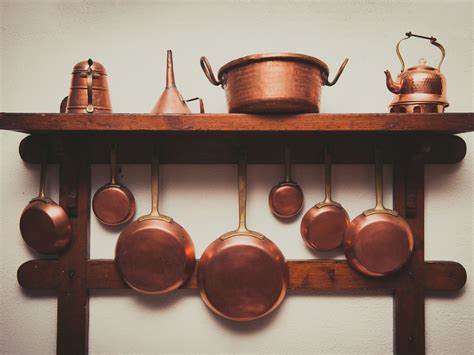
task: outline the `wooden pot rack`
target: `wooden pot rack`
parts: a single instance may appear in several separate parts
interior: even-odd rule
[[[249,163],[283,163],[283,145],[291,146],[294,164],[323,163],[323,145],[331,144],[334,163],[373,163],[373,147],[375,143],[383,150],[385,162],[393,165],[393,208],[406,218],[414,233],[415,241],[414,253],[408,265],[396,275],[383,279],[369,278],[354,272],[344,260],[288,260],[290,275],[290,289],[343,291],[348,290],[385,290],[394,296],[394,349],[397,354],[423,354],[425,350],[424,304],[426,295],[433,291],[457,291],[466,283],[466,269],[454,261],[424,261],[424,164],[453,164],[462,160],[466,152],[466,145],[463,139],[452,134],[474,131],[473,113],[419,114],[321,114],[287,115],[198,114],[182,115],[116,114],[89,115],[85,114],[0,113],[0,129],[31,133],[20,143],[20,155],[25,162],[39,164],[40,145],[48,144],[50,151],[50,163],[60,163],[60,203],[70,216],[73,233],[73,242],[69,249],[55,260],[32,260],[21,265],[18,271],[18,281],[24,289],[56,289],[58,299],[57,354],[84,354],[88,352],[88,302],[90,289],[121,289],[127,287],[118,274],[113,260],[89,260],[90,195],[90,164],[109,162],[109,143],[118,142],[118,163],[149,163],[151,156],[151,140],[159,136],[163,163],[236,163],[238,150],[245,146]],[[194,275],[182,288],[196,289],[196,279]]]

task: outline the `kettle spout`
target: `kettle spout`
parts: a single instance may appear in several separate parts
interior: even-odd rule
[[[395,94],[399,94],[400,92],[401,87],[401,83],[399,79],[395,80],[396,81],[393,80],[390,72],[388,71],[390,70],[385,70],[384,72],[386,76],[386,83],[387,87],[391,92]]]

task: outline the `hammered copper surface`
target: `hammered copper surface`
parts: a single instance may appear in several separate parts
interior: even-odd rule
[[[136,221],[124,229],[120,235],[116,248],[116,263],[125,282],[132,288],[142,293],[157,294],[169,292],[181,286],[190,276],[194,270],[195,260],[194,247],[190,237],[181,225],[175,222],[153,219],[141,221]]]
[[[112,109],[109,92],[107,73],[103,65],[95,61],[92,62],[91,69],[91,75],[92,95],[91,99],[93,108],[93,112],[88,112],[87,108],[89,104],[88,89],[88,77],[89,61],[81,61],[75,65],[73,69],[71,82],[66,109],[66,113],[111,113]]]
[[[132,218],[135,213],[136,205],[134,197],[130,190],[124,186],[120,185],[106,184],[99,189],[94,195],[92,203],[93,211],[96,217],[104,224],[113,226],[127,223]]]
[[[123,230],[118,239],[115,254],[115,262],[123,279],[132,289],[145,294],[159,294],[169,292],[178,288],[192,275],[196,264],[194,245],[189,235],[182,226],[169,217],[161,214],[158,209],[159,193],[159,160],[157,143],[153,147],[151,190],[152,194],[152,208],[150,214],[141,217]]]
[[[369,276],[380,277],[386,276],[395,272],[402,268],[409,259],[413,251],[414,241],[413,233],[405,220],[395,211],[385,208],[383,204],[383,173],[382,156],[380,151],[376,149],[375,165],[376,185],[376,206],[372,209],[365,211],[351,222],[346,231],[343,241],[344,251],[349,264],[357,271]]]
[[[314,207],[307,211],[302,220],[300,228],[300,232],[306,245],[312,249],[322,251],[328,251],[341,247],[344,234],[350,222],[349,217],[345,209],[335,206],[328,205],[320,208]]]
[[[395,272],[405,265],[411,254],[413,247],[413,237],[409,225],[400,217],[396,217],[389,214],[380,213],[367,216],[362,214],[355,218],[350,225],[346,233],[344,244],[347,260],[356,270],[370,276],[384,276],[389,274]]]
[[[174,74],[174,68],[173,66],[172,51],[167,49],[166,85],[165,89],[151,111],[151,113],[191,113],[191,112],[185,101],[176,86]]]
[[[329,251],[337,248],[341,246],[343,237],[350,220],[347,212],[340,204],[332,200],[332,158],[328,148],[325,148],[324,152],[325,156],[325,199],[308,210],[305,214],[301,222],[300,229],[300,233],[305,243],[309,248],[320,251]]]
[[[329,69],[325,63],[316,58],[306,55],[290,53],[281,53],[279,54],[259,54],[243,57],[228,63],[221,68],[216,79],[207,58],[201,56],[201,66],[205,74],[211,83],[215,85],[221,85],[225,90],[229,113],[300,113],[319,112],[321,89],[322,85],[332,86],[336,83],[348,60],[344,61],[332,82],[328,81]]]
[[[445,77],[440,71],[440,67],[444,59],[445,54],[445,50],[443,46],[437,42],[436,38],[415,35],[409,32],[406,37],[397,43],[396,49],[397,55],[402,65],[402,70],[394,81],[389,71],[385,70],[387,88],[396,95],[389,106],[392,112],[422,113],[425,112],[443,112],[445,107],[449,106],[446,94],[447,90]],[[416,37],[429,39],[431,44],[439,48],[442,54],[441,60],[437,68],[426,65],[426,60],[421,58],[418,65],[409,68],[405,71],[405,64],[399,49],[401,42],[412,37]]]
[[[39,195],[30,201],[23,211],[20,220],[20,230],[23,238],[27,245],[36,251],[43,254],[56,254],[64,250],[68,245],[72,238],[72,230],[68,216],[62,207],[46,196],[45,191],[46,183],[47,163],[48,159],[47,154],[47,148],[43,148],[42,157]]]
[[[202,256],[198,265],[197,278],[201,296],[208,307],[217,314],[228,319],[239,321],[245,321],[254,320],[266,316],[278,307],[285,297],[288,286],[288,267],[282,253],[278,247],[262,234],[249,230],[246,226],[246,165],[243,159],[239,160],[239,227],[235,230],[224,234],[208,246]]]

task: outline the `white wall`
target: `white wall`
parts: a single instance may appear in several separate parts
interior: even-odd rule
[[[216,69],[228,61],[247,54],[282,51],[307,53],[324,59],[333,73],[346,55],[351,59],[337,86],[323,89],[322,112],[386,112],[391,95],[385,88],[383,70],[389,67],[394,74],[400,69],[393,48],[406,31],[436,36],[447,48],[447,57],[442,69],[448,80],[449,112],[472,111],[472,4],[468,1],[377,2],[365,1],[280,2],[195,2],[101,1],[1,1],[1,112],[57,112],[60,101],[68,92],[71,69],[76,62],[91,57],[103,63],[108,71],[114,112],[149,112],[164,87],[165,49],[173,48],[178,87],[185,97],[203,96],[208,112],[226,112],[224,92],[207,82],[198,64],[200,55],[207,55]],[[372,293],[341,294],[325,293],[310,295],[293,291],[280,309],[268,318],[254,323],[236,324],[214,317],[195,292],[183,290],[161,297],[144,297],[131,291],[109,292],[92,292],[90,303],[90,353],[97,353],[234,353],[390,353],[392,349],[392,298]],[[466,267],[469,277],[466,288],[455,296],[430,297],[426,303],[426,350],[434,354],[468,354],[473,352],[472,242],[473,232],[473,138],[467,134],[468,154],[462,163],[452,166],[428,166],[426,177],[426,260],[456,260]],[[37,354],[55,352],[56,302],[53,293],[24,292],[17,283],[16,270],[21,263],[37,256],[26,248],[19,233],[18,222],[22,209],[37,192],[39,166],[23,164],[18,154],[18,144],[25,135],[3,131],[0,136],[1,162],[0,185],[1,267],[0,271],[1,353]],[[186,228],[194,240],[198,256],[216,236],[236,226],[237,209],[235,168],[231,166],[169,166],[162,168],[162,210],[172,216]],[[281,224],[269,212],[266,199],[270,187],[280,180],[281,167],[270,165],[249,167],[249,225],[273,239],[289,258],[314,258],[299,238],[299,223]],[[336,166],[334,170],[334,194],[353,217],[373,204],[372,166]],[[149,166],[123,166],[123,181],[134,193],[138,202],[138,215],[146,213],[149,205]],[[294,177],[304,188],[306,210],[323,197],[322,166],[294,166]],[[91,258],[112,258],[118,230],[105,229],[92,217],[91,236]],[[415,64],[419,56],[427,56],[430,65],[438,62],[438,51],[421,40],[406,41],[407,64]],[[93,166],[93,192],[107,180],[107,165]],[[57,167],[50,171],[49,191],[57,200]],[[391,169],[386,166],[386,203],[391,204]],[[330,255],[342,258],[342,252]]]

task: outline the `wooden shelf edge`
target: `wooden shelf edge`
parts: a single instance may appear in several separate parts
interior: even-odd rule
[[[357,273],[343,260],[316,260],[288,260],[290,275],[289,289],[305,290],[395,290],[398,276],[382,279],[369,278]],[[59,286],[60,273],[68,273],[72,270],[61,270],[57,260],[31,260],[21,265],[17,273],[18,282],[24,289],[55,289]],[[425,290],[430,291],[455,291],[460,289],[465,285],[467,274],[463,266],[457,262],[447,261],[426,261],[425,266]],[[124,289],[128,288],[118,273],[113,260],[88,260],[87,265],[87,280],[86,284],[88,289]],[[197,288],[196,272],[182,288],[191,289]]]
[[[423,132],[456,133],[474,131],[474,113],[397,114],[381,113],[334,114],[265,115],[229,114],[169,114],[165,115],[125,113],[117,114],[69,114],[47,113],[8,113],[2,112],[0,116],[0,129],[23,132],[80,131],[125,131],[129,132],[162,131],[204,131],[227,132],[231,131],[250,132],[302,132],[306,131],[337,132]]]

